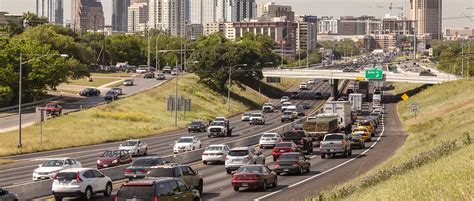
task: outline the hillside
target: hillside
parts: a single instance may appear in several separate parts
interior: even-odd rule
[[[411,97],[407,103],[401,102],[397,104],[398,113],[408,137],[405,142],[395,155],[386,162],[365,174],[332,190],[308,199],[309,200],[329,199],[344,200],[474,200],[474,145],[472,141],[474,137],[474,79],[447,83],[430,87]],[[420,111],[416,116],[410,112],[410,104],[417,102],[420,106]],[[407,87],[406,84],[394,84],[395,88]]]

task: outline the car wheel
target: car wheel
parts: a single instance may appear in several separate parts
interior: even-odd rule
[[[303,167],[300,167],[298,174],[299,175],[303,175],[304,173]]]
[[[104,192],[104,196],[107,197],[109,197],[111,195],[112,191],[112,184],[111,183],[107,183],[106,188]]]
[[[262,162],[264,162],[261,164],[265,165],[265,161],[266,162],[264,158]]]
[[[91,187],[87,187],[84,193],[83,198],[86,200],[90,200],[92,196],[92,189]]]
[[[203,161],[203,164],[207,165],[209,163],[207,161]]]
[[[199,184],[197,190],[198,190],[200,195],[202,195],[203,191],[203,181],[201,180],[200,179]]]
[[[264,180],[262,188],[263,191],[267,191],[267,182],[268,181]]]
[[[321,158],[324,159],[326,158],[326,154],[321,154]]]
[[[344,159],[345,158],[346,158],[348,154],[348,152],[346,150],[345,153],[344,151],[342,155]]]
[[[55,200],[58,201],[62,201],[62,197],[55,197]]]
[[[277,177],[275,177],[272,187],[277,187],[278,183],[277,185],[277,179],[278,181]]]
[[[277,160],[276,157],[273,157],[273,161],[276,161]]]
[[[350,150],[348,154],[350,156],[352,156],[352,150]]]
[[[147,154],[147,149],[146,147],[144,154],[142,155],[146,156]]]
[[[234,191],[238,192],[239,191],[239,187],[233,187]]]
[[[200,144],[199,147],[200,148],[203,146]]]
[[[310,165],[308,165],[308,169],[307,167],[306,171],[308,174],[310,171]]]
[[[208,138],[211,138],[211,135],[208,135]]]
[[[278,172],[277,171],[276,175],[280,175],[282,173]]]
[[[229,174],[231,174],[231,170],[227,169],[226,168],[226,173]]]
[[[140,156],[140,151],[138,150],[137,149],[136,156]]]

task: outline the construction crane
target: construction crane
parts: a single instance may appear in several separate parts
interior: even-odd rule
[[[390,14],[391,14],[393,9],[399,9],[400,11],[400,19],[403,19],[404,15],[404,7],[399,7],[393,6],[393,3],[390,3],[389,10],[390,10]]]

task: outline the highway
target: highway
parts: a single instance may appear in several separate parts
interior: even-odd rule
[[[31,175],[33,171],[44,158],[48,158],[66,156],[75,158],[82,163],[84,167],[95,167],[96,161],[99,156],[104,150],[118,147],[119,142],[110,143],[64,149],[52,151],[35,153],[1,158],[3,159],[7,158],[21,161],[8,165],[0,166],[0,186],[6,186],[28,182],[31,182]],[[148,145],[148,151],[149,155],[158,155],[163,156],[168,155],[172,155],[173,142],[182,136],[189,135],[194,135],[199,137],[205,147],[211,144],[218,144],[260,133],[280,125],[280,113],[276,111],[266,115],[266,125],[260,126],[251,126],[246,122],[240,122],[240,116],[230,118],[232,127],[234,127],[232,137],[214,138],[208,138],[206,133],[188,133],[186,129],[159,135],[143,139]],[[327,93],[329,90],[329,85],[327,82],[319,81],[311,89],[311,91],[320,90]],[[317,104],[321,100],[312,100],[311,104]],[[301,99],[297,103],[303,102]],[[215,115],[220,117],[220,114]]]
[[[266,191],[244,189],[239,192],[235,192],[231,185],[231,175],[226,174],[223,164],[209,165],[204,165],[200,162],[192,163],[192,168],[200,173],[204,179],[204,189],[202,199],[205,200],[301,200],[319,191],[328,189],[337,184],[347,181],[360,175],[380,164],[394,154],[397,149],[402,145],[407,136],[403,129],[396,113],[396,106],[393,102],[385,105],[385,113],[381,124],[376,131],[376,135],[372,138],[373,142],[366,143],[366,149],[354,149],[352,157],[345,158],[339,157],[327,159],[321,159],[319,155],[319,148],[315,149],[313,154],[307,155],[311,160],[311,172],[303,175],[283,175],[278,177],[278,187],[274,188],[270,188]],[[264,154],[266,157],[266,164],[272,169],[274,163],[271,159],[271,149],[265,149]],[[112,198],[105,198],[99,195],[93,200],[112,200]],[[117,191],[117,188],[125,181],[120,181],[115,184],[114,195]]]
[[[87,108],[92,107],[105,102],[104,97],[105,93],[110,89],[104,88],[99,90],[101,90],[101,96],[86,97],[76,102],[68,103],[63,105],[63,114],[73,111],[79,110],[81,108]],[[119,97],[124,97],[136,94],[145,90],[149,89],[164,81],[162,80],[148,79],[138,78],[131,78],[134,79],[135,85],[133,86],[120,86],[123,90],[123,95]],[[13,115],[1,118],[0,119],[0,133],[18,129],[18,115]],[[22,114],[22,127],[26,127],[31,125],[35,123],[36,119],[35,111],[30,109],[23,112],[26,112]]]

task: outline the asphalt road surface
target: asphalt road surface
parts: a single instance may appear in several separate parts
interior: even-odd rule
[[[104,99],[104,95],[108,89],[101,89],[101,96],[86,97],[76,102],[68,103],[63,105],[63,114],[72,111],[78,110],[82,107],[83,108],[87,108],[92,107],[101,103],[106,102]],[[119,97],[124,97],[136,94],[143,91],[148,89],[164,81],[162,80],[148,79],[138,78],[134,78],[135,86],[120,86],[123,90],[123,95]],[[9,116],[0,118],[0,132],[5,132],[18,129],[18,115]],[[22,127],[26,127],[35,123],[36,119],[35,111],[30,109],[31,110],[25,110],[22,116]]]

